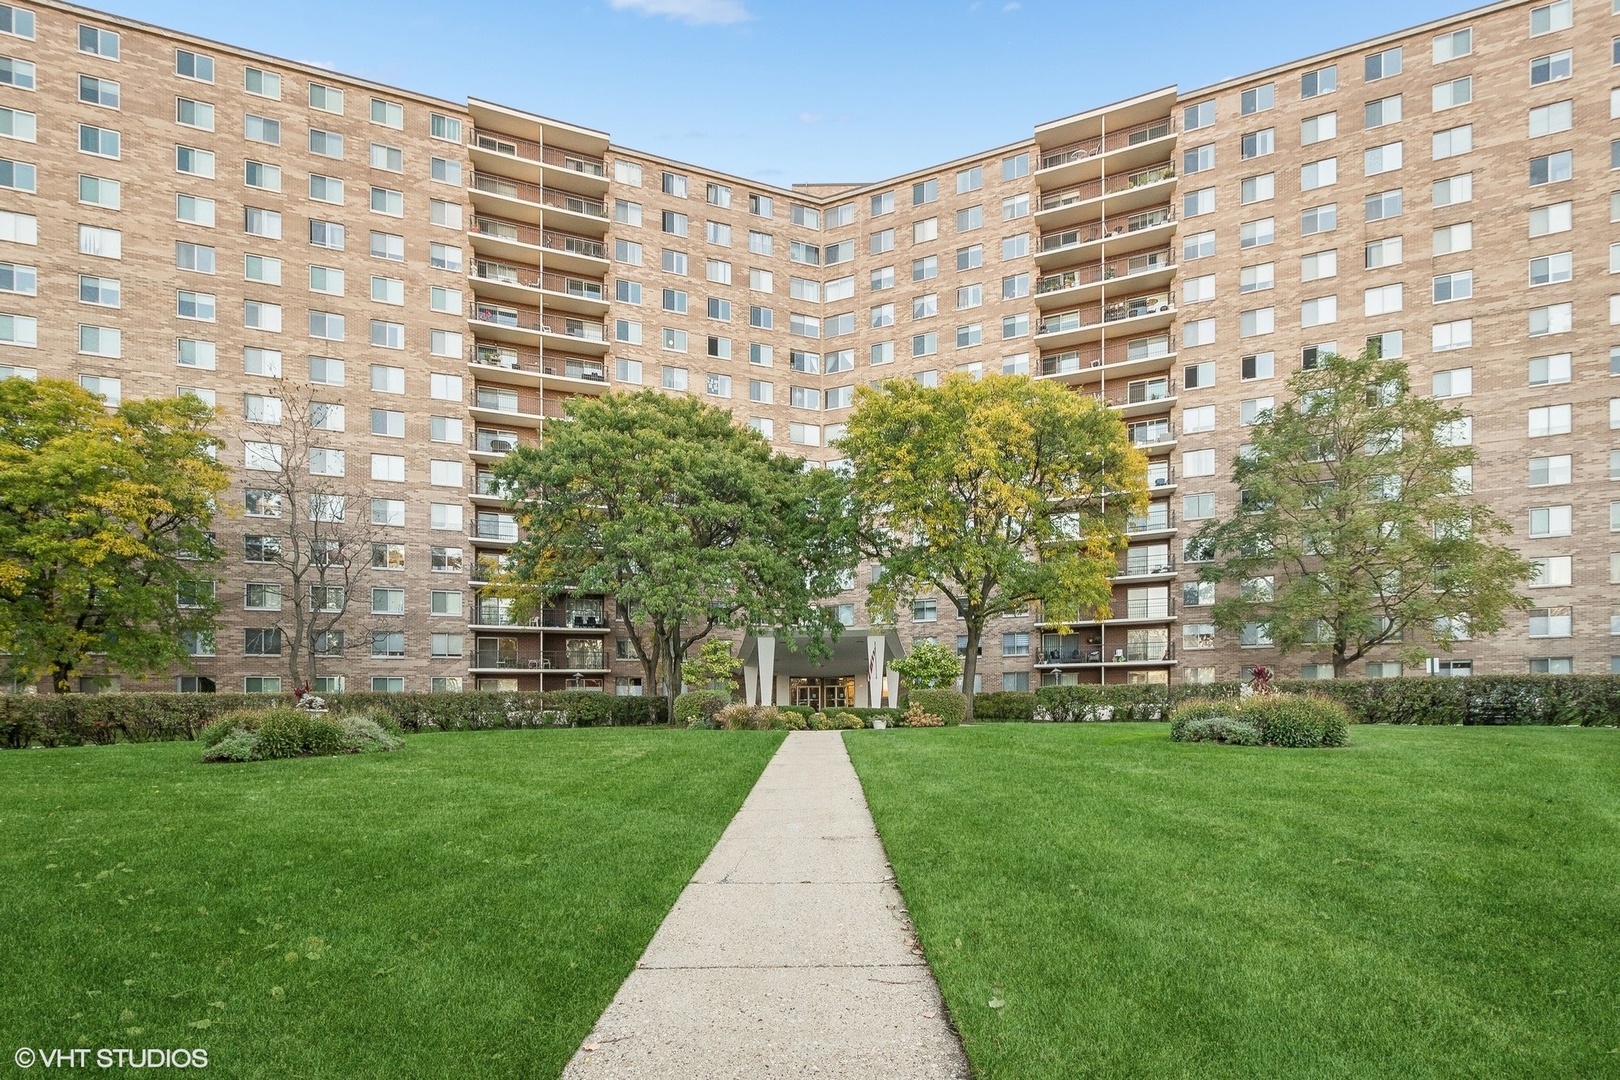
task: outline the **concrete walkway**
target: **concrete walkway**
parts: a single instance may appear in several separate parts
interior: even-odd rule
[[[918,948],[855,773],[838,732],[790,732],[718,843],[663,923],[638,964],[565,1071],[565,1079],[630,1078],[880,1077],[884,1080],[969,1077],[959,1041],[946,1020],[936,984]]]

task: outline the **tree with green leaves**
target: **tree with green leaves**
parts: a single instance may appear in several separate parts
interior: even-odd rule
[[[81,676],[103,685],[112,673],[143,674],[188,660],[187,640],[212,635],[216,606],[211,570],[218,557],[210,531],[216,496],[227,487],[227,472],[215,459],[219,444],[206,430],[214,412],[194,396],[125,402],[114,409],[69,381],[12,379],[0,380],[0,671],[7,679],[29,684],[48,676],[56,692],[69,692]]]
[[[913,689],[951,688],[955,686],[962,675],[963,663],[951,647],[935,642],[918,642],[907,655],[891,662],[889,666],[899,674],[907,687]]]
[[[1404,362],[1382,359],[1371,347],[1357,358],[1329,355],[1289,379],[1289,398],[1253,429],[1250,448],[1236,463],[1232,475],[1240,497],[1230,514],[1205,526],[1194,540],[1211,562],[1200,571],[1201,580],[1238,586],[1212,609],[1216,626],[1262,630],[1284,655],[1293,651],[1328,652],[1337,678],[1375,649],[1390,648],[1411,664],[1466,637],[1491,634],[1505,626],[1505,613],[1528,604],[1518,591],[1532,567],[1496,538],[1512,532],[1484,502],[1470,497],[1473,453],[1463,412],[1412,394]]]
[[[707,690],[719,686],[729,693],[734,687],[737,676],[743,666],[741,660],[734,655],[731,641],[711,637],[700,645],[696,655],[687,657],[681,668],[683,683],[696,690]]]
[[[532,611],[553,595],[612,594],[620,627],[642,665],[647,690],[659,685],[673,708],[684,659],[691,648],[721,628],[769,629],[788,639],[806,634],[812,655],[827,655],[826,640],[841,629],[834,612],[818,601],[839,591],[839,581],[855,560],[844,481],[830,470],[807,468],[799,458],[774,453],[760,434],[736,425],[730,413],[688,397],[646,391],[569,399],[567,419],[547,423],[541,447],[518,447],[495,470],[524,534],[491,589],[513,600],[516,609]]]
[[[1090,397],[1022,376],[991,375],[978,380],[962,373],[932,388],[906,379],[857,390],[856,406],[839,446],[851,462],[853,502],[861,524],[862,552],[881,562],[882,572],[868,590],[873,617],[893,622],[897,605],[925,589],[944,593],[966,625],[967,645],[962,680],[970,701],[979,643],[989,619],[1040,603],[1049,622],[1107,613],[1117,558],[1125,545],[1125,523],[1147,505],[1144,455],[1130,446],[1120,416]]]

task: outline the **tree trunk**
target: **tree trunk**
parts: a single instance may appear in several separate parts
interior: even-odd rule
[[[666,658],[665,689],[669,721],[673,724],[675,720],[675,704],[679,691],[679,671],[678,654],[680,629],[676,627],[666,638],[668,649]]]
[[[1344,678],[1350,673],[1350,662],[1345,655],[1345,642],[1335,642],[1332,661],[1335,681]]]
[[[963,667],[961,688],[966,700],[964,722],[971,723],[973,719],[974,686],[976,678],[978,646],[982,635],[982,621],[969,619],[967,625],[967,644]]]
[[[52,680],[54,693],[65,694],[73,692],[70,678],[71,664],[66,661],[57,661],[52,668]]]

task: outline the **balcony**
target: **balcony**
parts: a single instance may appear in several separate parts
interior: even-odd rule
[[[1051,306],[1121,288],[1134,290],[1167,286],[1173,276],[1175,265],[1174,248],[1165,247],[1154,251],[1134,254],[1105,261],[1100,260],[1086,266],[1045,275],[1037,280],[1034,290],[1038,305]]]
[[[1176,527],[1175,513],[1162,503],[1158,503],[1146,514],[1131,519],[1126,523],[1125,532],[1128,537],[1137,538],[1173,533]]]
[[[480,427],[476,429],[472,449],[468,452],[476,462],[488,464],[497,462],[523,442],[517,432]]]
[[[577,193],[546,186],[541,193],[541,202],[548,212],[548,219],[556,223],[589,230],[594,233],[605,234],[608,228],[609,218],[605,204],[602,200]]]
[[[476,170],[502,175],[517,174],[532,176],[538,179],[543,151],[540,142],[511,135],[474,128],[468,146],[468,151]]]
[[[1105,135],[1098,135],[1041,151],[1035,177],[1037,184],[1047,190],[1101,175],[1104,169],[1112,173],[1126,172],[1156,158],[1162,159],[1174,145],[1178,127],[1174,117],[1162,117]]]
[[[1058,231],[1043,231],[1037,248],[1036,261],[1045,271],[1097,257],[1090,249],[1091,245],[1099,245],[1116,252],[1135,251],[1162,246],[1171,239],[1176,219],[1173,210],[1168,204],[1121,216],[1111,214],[1101,222]]]
[[[610,632],[612,628],[603,604],[599,603],[548,607],[543,610],[540,620],[542,626],[548,629],[566,629],[572,631]]]
[[[608,306],[603,281],[546,271],[540,275],[539,287],[544,293],[546,308],[602,316],[607,312]]]
[[[576,672],[609,670],[605,650],[601,647],[602,643],[600,638],[580,643],[596,646],[591,649],[584,649],[571,647],[561,650],[547,650],[537,664],[544,669]]]
[[[1171,447],[1176,441],[1174,426],[1168,419],[1157,419],[1127,424],[1127,435],[1132,447],[1153,453]]]
[[[508,544],[515,543],[519,537],[518,527],[511,515],[479,511],[475,517],[473,536],[476,540],[493,543]]]
[[[540,318],[540,327],[545,337],[566,339],[572,347],[602,353],[607,351],[608,344],[605,326],[601,321],[546,313]]]
[[[544,233],[538,226],[475,213],[472,218],[469,234],[475,253],[501,261],[511,261],[531,265],[536,261]]]
[[[1167,553],[1145,558],[1134,557],[1129,551],[1125,562],[1118,573],[1113,576],[1113,580],[1117,582],[1154,579],[1173,577],[1176,572],[1174,559]]]
[[[1121,645],[1104,645],[1093,643],[1045,650],[1034,666],[1050,668],[1175,663],[1174,647],[1167,641],[1127,642]]]
[[[478,505],[504,506],[510,500],[510,489],[498,480],[492,472],[478,471],[470,488],[469,495],[472,502]]]
[[[525,222],[538,226],[540,222],[540,202],[543,188],[538,184],[475,169],[467,191],[475,213]]]
[[[600,194],[606,192],[608,185],[608,172],[604,158],[551,145],[542,147],[541,162],[546,174],[548,186],[554,184],[565,190],[582,190]]]
[[[469,304],[468,319],[475,325],[478,337],[496,341],[531,345],[537,343],[544,326],[544,318],[538,309],[514,307],[474,301]]]
[[[544,261],[547,267],[554,270],[571,271],[600,278],[607,270],[606,247],[601,240],[554,230],[548,229],[543,232],[541,245],[545,252]]]
[[[1045,316],[1038,326],[1035,340],[1043,348],[1059,348],[1100,340],[1105,327],[1110,324],[1120,324],[1120,333],[1135,333],[1169,328],[1174,316],[1174,306],[1167,292],[1120,301],[1085,305],[1078,308]]]
[[[522,411],[517,391],[479,385],[476,389],[474,399],[469,411],[476,420],[537,429],[541,426],[542,415]]]
[[[548,354],[545,359],[545,372],[548,385],[578,393],[599,394],[608,390],[606,368],[604,360],[567,356],[560,354]],[[553,415],[549,408],[552,398],[547,398],[547,415]]]
[[[490,259],[474,259],[468,276],[475,296],[481,299],[537,306],[542,285],[542,274],[531,267]]]
[[[1094,383],[1105,377],[1111,379],[1165,371],[1173,365],[1176,355],[1169,335],[1155,335],[1123,342],[1111,342],[1106,345],[1095,345],[1041,356],[1041,377],[1071,385]]]
[[[538,350],[517,348],[510,345],[476,340],[469,352],[469,365],[477,382],[504,386],[538,388],[542,373],[542,362]]]
[[[1176,385],[1174,380],[1167,377],[1131,381],[1123,392],[1115,391],[1094,395],[1098,400],[1121,413],[1126,418],[1166,411],[1176,399]]]
[[[1043,230],[1075,225],[1098,220],[1103,217],[1105,205],[1109,215],[1117,215],[1167,200],[1167,190],[1174,187],[1176,176],[1174,165],[1164,162],[1147,168],[1088,181],[1044,195],[1037,206],[1035,220]]]

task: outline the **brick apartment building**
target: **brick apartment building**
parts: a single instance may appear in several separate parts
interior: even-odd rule
[[[583,688],[640,693],[640,670],[614,635],[611,597],[562,598],[531,626],[479,592],[481,576],[517,536],[486,470],[580,395],[651,386],[724,405],[781,449],[829,464],[857,384],[898,377],[931,382],[957,371],[1026,373],[1093,394],[1118,410],[1150,460],[1151,509],[1133,528],[1109,620],[1063,630],[1028,616],[1001,620],[984,641],[983,689],[1023,689],[1050,682],[1226,680],[1261,662],[1290,675],[1323,676],[1322,655],[1278,659],[1261,636],[1215,631],[1185,543],[1203,521],[1232,507],[1232,460],[1289,375],[1323,351],[1357,352],[1370,340],[1409,363],[1414,387],[1463,408],[1478,456],[1473,490],[1515,526],[1514,543],[1539,565],[1532,612],[1430,664],[1433,674],[1620,671],[1620,492],[1620,383],[1620,242],[1620,18],[1607,0],[1500,3],[1197,90],[1167,87],[1041,125],[1023,140],[877,183],[779,188],[613,144],[608,134],[486,101],[444,101],[52,1],[0,8],[0,376],[73,378],[110,399],[193,392],[216,406],[234,480],[220,524],[219,633],[195,644],[195,670],[140,684],[157,689],[281,690],[284,666],[274,651],[280,581],[253,557],[279,526],[255,485],[254,454],[290,398],[320,405],[318,469],[376,529],[363,629],[323,664],[323,689]],[[776,676],[775,698],[834,703],[867,697],[863,675],[836,667]],[[891,638],[962,640],[947,600],[921,596]],[[832,601],[858,636],[867,624],[860,583]],[[1391,656],[1364,665],[1368,677],[1403,673]]]

